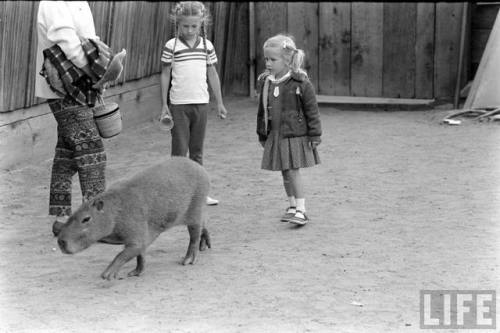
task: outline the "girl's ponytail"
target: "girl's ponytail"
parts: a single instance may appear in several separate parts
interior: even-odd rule
[[[292,51],[292,53],[290,63],[290,67],[293,73],[301,73],[307,75],[305,70],[302,68],[303,62],[304,64],[305,55],[304,51],[301,49],[296,49]]]

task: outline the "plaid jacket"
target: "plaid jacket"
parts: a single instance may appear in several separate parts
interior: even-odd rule
[[[40,75],[44,76],[52,90],[61,97],[70,97],[80,104],[92,107],[96,104],[97,97],[101,94],[101,91],[91,87],[95,82],[79,68],[72,63],[66,56],[59,46],[56,44],[51,47],[43,50],[44,62]],[[90,68],[99,80],[103,75],[110,61],[111,55],[109,47],[105,44],[97,40],[81,38],[82,46],[89,63]]]

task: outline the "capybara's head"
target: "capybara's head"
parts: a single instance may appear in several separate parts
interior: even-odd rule
[[[101,198],[96,198],[82,204],[80,208],[70,216],[68,220],[60,230],[57,236],[58,238],[57,242],[62,252],[68,254],[73,254],[82,251],[100,239],[110,234],[113,230],[112,221],[109,221],[106,213],[106,204]]]

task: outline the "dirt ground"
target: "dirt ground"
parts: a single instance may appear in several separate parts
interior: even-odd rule
[[[412,111],[398,112],[346,111],[322,106],[323,142],[318,148],[323,164],[302,171],[306,187],[306,204],[311,223],[301,229],[278,221],[287,204],[279,173],[260,170],[262,149],[255,138],[256,101],[247,98],[226,100],[229,117],[223,122],[210,113],[206,142],[205,165],[211,176],[211,195],[221,201],[219,206],[207,207],[213,248],[200,254],[194,266],[179,265],[189,243],[186,228],[178,227],[165,232],[148,248],[145,273],[137,278],[124,277],[135,265],[135,260],[121,270],[120,279],[108,282],[98,276],[120,250],[120,246],[97,244],[76,255],[61,254],[51,233],[52,221],[47,217],[51,155],[43,163],[0,173],[1,208],[0,215],[0,332],[419,332],[419,291],[423,289],[499,289],[500,187],[500,124],[467,122],[459,126],[439,125],[445,111]],[[108,157],[108,185],[170,154],[170,135],[151,122],[105,141]],[[76,176],[73,191],[75,208],[81,200]]]

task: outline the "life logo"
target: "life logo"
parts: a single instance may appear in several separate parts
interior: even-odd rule
[[[496,292],[493,290],[420,290],[420,328],[425,329],[496,329]]]

